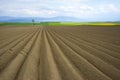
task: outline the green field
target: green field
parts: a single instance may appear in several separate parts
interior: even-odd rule
[[[120,22],[38,22],[40,23],[37,22],[33,24],[34,23],[9,23],[3,22],[5,23],[0,23],[0,26],[26,26],[35,25],[48,26],[78,26],[83,25],[96,26],[113,26],[120,25]]]

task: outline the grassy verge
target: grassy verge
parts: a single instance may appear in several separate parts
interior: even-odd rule
[[[0,23],[0,26],[27,26],[34,25],[33,23]],[[34,24],[37,25],[39,24],[37,23]]]
[[[79,25],[85,26],[83,25],[88,26],[120,26],[120,22],[42,22],[40,23],[33,23],[35,24],[31,23],[0,23],[0,26],[30,26],[34,25],[45,26],[53,26],[57,27],[62,26],[81,26]]]

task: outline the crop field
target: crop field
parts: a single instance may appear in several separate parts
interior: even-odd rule
[[[80,25],[84,26],[82,25],[86,26],[84,25],[88,26],[86,25],[93,26],[102,26],[100,27],[105,26],[109,26],[107,27],[113,26],[111,27],[116,26],[120,26],[120,22],[35,22],[34,25],[47,26],[53,26],[57,27],[66,26],[70,27],[77,26],[82,26]],[[29,22],[27,23],[25,23],[23,22],[24,23],[20,22],[22,23],[16,22],[12,22],[14,23],[6,22],[8,23],[4,22],[0,22],[0,27],[3,26],[30,26],[34,24]]]
[[[10,26],[2,25],[0,28],[0,80],[120,80],[120,26],[107,27],[99,26],[76,26],[70,27],[64,26],[60,27],[35,25],[30,25],[26,27],[25,25],[14,26]]]

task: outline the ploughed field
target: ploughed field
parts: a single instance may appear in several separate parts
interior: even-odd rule
[[[20,27],[16,26],[18,27],[0,27],[0,80],[120,80],[120,27],[92,27],[88,26],[76,27],[42,27],[38,26],[30,27]]]

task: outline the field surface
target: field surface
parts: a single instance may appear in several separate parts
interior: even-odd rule
[[[45,27],[34,25],[36,26],[22,27],[18,26],[14,27],[10,26],[11,27],[7,26],[0,27],[0,80],[120,80],[120,27],[95,27],[90,26],[72,27]]]

